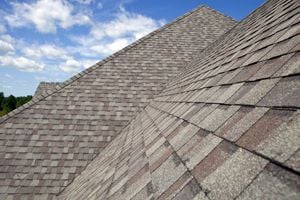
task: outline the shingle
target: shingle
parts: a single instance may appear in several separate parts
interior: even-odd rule
[[[172,199],[174,198],[176,194],[182,190],[189,181],[193,178],[189,172],[185,172],[179,179],[166,190],[163,194],[158,197],[159,200]]]
[[[215,134],[216,134],[227,139],[232,141],[236,141],[242,135],[260,119],[268,110],[268,108],[256,108],[252,109],[248,107],[241,107],[241,108],[237,113],[227,120],[225,124],[217,130]]]
[[[292,55],[293,54],[287,54],[289,55],[285,55],[278,58],[275,58],[271,60],[266,61],[263,65],[249,80],[256,80],[265,78],[269,78],[270,77],[281,68],[284,64],[285,63],[289,60]]]
[[[295,116],[290,120],[284,123],[283,123],[275,130],[273,132],[268,138],[264,140],[257,146],[256,151],[267,156],[272,159],[276,160],[280,162],[284,162],[297,151],[300,147],[300,134],[299,130],[300,126],[300,114],[298,114]]]
[[[55,90],[56,87],[62,85],[61,83],[57,82],[40,82],[35,92],[34,97],[36,97],[40,95],[44,95],[54,90]]]
[[[216,130],[229,118],[241,107],[238,106],[219,106],[219,107],[215,109],[212,113],[206,116],[205,119],[198,124],[197,125],[202,128],[210,131],[214,131]]]
[[[271,135],[274,134],[274,130],[284,122],[289,120],[293,113],[292,111],[284,110],[270,110],[262,117],[245,133],[241,136],[237,142],[237,144],[242,146],[250,150],[254,150],[257,146]]]
[[[285,76],[293,74],[296,74],[300,72],[300,53],[298,52],[293,55],[293,56],[288,62],[284,64],[282,68],[273,75],[275,76]]]
[[[170,144],[171,144],[175,151],[179,149],[180,149],[181,145],[182,146],[189,140],[198,132],[199,128],[191,124],[188,124],[188,125],[184,127],[179,129],[179,128],[177,129],[172,133],[168,136],[168,140]]]
[[[218,82],[218,85],[231,83],[231,80],[238,74],[242,71],[242,68],[237,68],[239,69],[231,70],[233,71],[226,72],[225,76]],[[240,67],[239,65],[238,67]]]
[[[263,62],[258,62],[260,63],[256,63],[252,65],[245,67],[243,67],[241,71],[232,79],[229,81],[232,83],[241,82],[249,80],[251,76],[255,74],[262,66],[265,63]]]
[[[276,45],[263,59],[269,59],[273,57],[279,56],[286,53],[291,51],[297,44],[299,44],[300,39],[300,35],[298,35],[291,38],[292,39],[285,40],[277,44]]]
[[[211,174],[203,180],[200,184],[206,189],[210,191],[208,195],[210,199],[231,199],[238,196],[240,192],[242,192],[263,169],[268,162],[267,161],[244,150],[239,149],[222,165],[219,167]]]
[[[196,113],[195,113],[193,117],[191,117],[189,121],[195,124],[199,124],[206,116],[215,110],[218,106],[217,104],[206,104]]]
[[[234,145],[224,140],[216,146],[205,158],[196,165],[192,171],[192,173],[197,180],[198,182],[202,182],[203,180],[204,179],[212,173],[228,159],[229,159],[232,154],[235,153],[238,148]]]
[[[131,198],[132,200],[151,199],[153,196],[151,192],[148,192],[152,190],[151,189],[148,189],[152,187],[152,185],[153,184],[149,183],[140,191],[132,198]]]
[[[154,142],[149,145],[149,149],[146,150],[146,154],[149,156],[150,155],[158,149],[161,145],[165,143],[166,139],[163,137],[159,136],[156,138],[160,138],[158,140],[154,140]]]
[[[188,121],[189,121],[191,117],[193,117],[196,113],[200,111],[200,109],[205,105],[202,103],[195,103],[190,109],[186,111],[187,112],[183,114],[182,117],[184,119]]]
[[[187,199],[185,200],[192,199],[190,200],[194,199],[194,197],[200,193],[203,193],[200,188],[198,184],[195,179],[191,179],[185,186],[174,198],[174,200],[178,200]]]
[[[152,173],[152,179],[154,187],[155,195],[157,197],[159,196],[165,191],[180,177],[186,172],[186,169],[176,154],[172,154],[163,164]]]
[[[300,100],[299,102],[300,96],[300,81],[299,76],[294,76],[292,77],[288,77],[284,78],[266,95],[258,104],[258,105],[271,106],[277,106],[300,107]]]
[[[241,86],[242,88],[243,83],[237,83],[239,84],[234,84],[230,86],[220,95],[218,97],[214,102],[219,103],[224,103],[239,89],[240,89]]]
[[[192,143],[188,143],[187,142],[186,147],[182,147],[185,149],[189,148],[188,151],[183,151],[179,150],[178,154],[185,163],[186,166],[191,170],[213,150],[222,140],[222,139],[211,134],[208,134],[208,135],[204,137],[199,141],[193,145],[190,144]]]
[[[148,185],[152,178],[151,177],[149,172],[147,173],[146,173],[135,182],[129,187],[126,187],[126,191],[122,194],[123,197],[127,199],[128,197],[129,199],[133,197],[141,191],[144,187]]]
[[[256,83],[254,87],[247,92],[244,96],[239,99],[236,103],[241,104],[254,105],[260,101],[275,85],[279,80],[280,79],[268,79],[266,80],[262,80]]]
[[[193,199],[194,200],[209,200],[209,199],[205,194],[204,192],[200,192],[200,193],[196,195]]]
[[[166,142],[158,148],[154,153],[149,156],[148,155],[149,159],[150,170],[151,172],[155,170],[167,159],[168,159],[173,152],[173,150],[169,144],[170,143]]]
[[[237,103],[237,101],[247,94],[251,89],[255,87],[256,83],[255,82],[251,82],[249,83],[245,83],[233,96],[226,101],[226,103],[233,104]]]
[[[279,167],[272,164],[269,164],[265,170],[259,174],[259,175],[241,194],[237,199],[241,200],[244,199],[298,199],[300,195],[300,180],[298,176]]]
[[[286,165],[299,172],[300,172],[300,150],[297,150],[285,163]]]

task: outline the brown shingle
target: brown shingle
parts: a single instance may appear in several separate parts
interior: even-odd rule
[[[215,170],[225,162],[237,149],[237,147],[223,140],[216,148],[212,151],[193,169],[192,173],[198,181],[199,182],[201,182]]]
[[[258,145],[272,134],[273,131],[284,122],[289,120],[293,113],[292,111],[276,110],[270,110],[258,121],[245,133],[241,136],[237,142],[237,144],[242,146],[250,150],[254,150],[256,147]]]

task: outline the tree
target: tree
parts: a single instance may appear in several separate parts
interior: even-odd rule
[[[17,102],[16,106],[17,108],[22,105],[28,102],[33,98],[31,97],[33,96],[29,95],[28,96],[16,97]]]
[[[4,109],[3,108],[4,100],[5,100],[4,93],[2,92],[0,92],[0,110]]]
[[[5,102],[5,107],[7,110],[9,112],[15,109],[16,107],[16,102],[17,104],[16,98],[12,95],[10,95]]]
[[[10,97],[5,97],[3,92],[0,92],[0,117],[15,109],[24,104],[28,102],[32,99],[32,97],[31,95],[18,97],[14,97],[13,95],[8,96]]]

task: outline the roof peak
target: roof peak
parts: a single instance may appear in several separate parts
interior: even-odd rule
[[[194,13],[195,13],[204,9],[209,10],[218,14],[232,21],[232,22],[236,22],[236,20],[221,13],[208,6],[201,4],[199,6],[183,15],[176,18],[172,21],[152,32],[141,38],[137,40],[131,44],[118,51],[96,63],[90,67],[78,73],[67,80],[63,82],[62,82],[58,85],[51,91],[47,91],[47,92],[35,97],[33,100],[21,106],[9,113],[1,117],[0,118],[0,124],[16,114],[30,107],[36,103],[59,91],[75,81],[79,79],[83,76],[91,72],[107,62],[127,51],[143,42],[147,40],[158,33],[177,23],[187,17]]]

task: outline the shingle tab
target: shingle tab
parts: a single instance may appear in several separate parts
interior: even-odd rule
[[[299,187],[300,189],[300,178],[295,175],[287,171],[276,166],[271,164],[259,175],[237,199],[241,200],[242,199],[255,199],[259,198],[259,199],[263,198],[274,199],[298,199],[300,192]]]
[[[300,96],[300,80],[298,76],[294,76],[296,77],[290,77],[284,78],[271,90],[269,94],[264,97],[258,105],[271,106],[283,106],[292,107],[297,106],[295,107],[300,107],[300,100],[299,102]]]
[[[247,186],[263,169],[268,162],[261,158],[241,149],[239,149],[222,165],[218,168],[201,182],[201,185],[205,188],[210,191],[209,195],[210,199],[231,199],[238,196],[240,192],[244,190]]]

